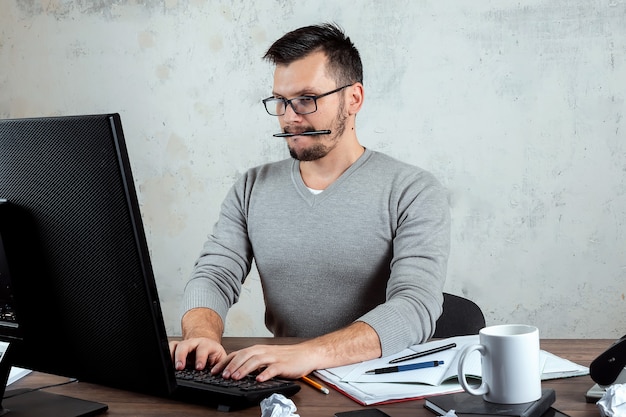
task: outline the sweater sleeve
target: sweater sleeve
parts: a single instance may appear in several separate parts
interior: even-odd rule
[[[391,272],[386,291],[386,302],[363,315],[359,320],[367,323],[378,333],[381,343],[383,356],[393,354],[411,345],[424,342],[431,337],[435,329],[435,324],[442,311],[443,297],[442,293],[446,274],[450,245],[450,216],[447,192],[431,174],[422,171],[418,178],[414,178],[396,192],[390,210],[396,212],[395,223],[396,230],[393,240],[393,256],[390,267]]]
[[[185,288],[182,306],[183,313],[191,309],[199,307],[209,307],[218,313],[224,322],[229,308],[238,300],[243,282],[250,271],[252,262],[252,250],[247,233],[246,218],[246,201],[247,175],[245,175],[233,185],[222,204],[218,220],[214,226],[212,234],[208,237],[194,266],[191,277]]]

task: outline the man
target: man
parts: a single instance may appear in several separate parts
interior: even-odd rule
[[[263,100],[268,113],[277,116],[292,158],[254,168],[237,181],[222,204],[220,217],[196,264],[184,298],[185,313],[182,320],[183,341],[170,344],[176,368],[183,369],[190,354],[195,352],[195,366],[200,370],[206,366],[228,378],[238,379],[260,368],[259,382],[278,375],[295,379],[313,371],[389,355],[431,337],[442,307],[442,292],[449,249],[450,220],[446,192],[429,173],[363,147],[356,138],[355,119],[364,101],[360,55],[352,43],[336,25],[306,26],[285,35],[271,46],[264,57],[276,65],[272,97]],[[220,343],[227,309],[237,300],[242,284],[250,270],[253,257],[258,267],[266,305],[266,326],[277,336],[307,337],[307,341],[287,346],[253,346],[227,355]]]

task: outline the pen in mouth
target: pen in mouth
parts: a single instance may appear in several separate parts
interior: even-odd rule
[[[273,134],[273,137],[284,138],[282,137],[304,136],[326,135],[331,133],[331,130],[316,130],[314,131],[306,131],[299,133],[288,133],[288,132]]]

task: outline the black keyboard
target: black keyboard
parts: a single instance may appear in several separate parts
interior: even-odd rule
[[[293,381],[274,378],[264,382],[257,382],[254,375],[249,375],[239,380],[224,379],[219,375],[211,375],[208,370],[185,369],[176,372],[177,384],[179,388],[177,393],[181,400],[198,402],[216,407],[222,411],[228,411],[245,408],[257,405],[264,399],[275,393],[279,393],[289,398],[300,390],[300,385]]]

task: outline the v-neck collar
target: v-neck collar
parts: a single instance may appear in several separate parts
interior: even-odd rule
[[[305,201],[312,207],[317,203],[321,202],[336,192],[335,190],[340,187],[342,183],[346,181],[349,177],[369,160],[373,153],[369,148],[365,148],[364,153],[333,182],[325,189],[321,193],[315,194],[311,192],[303,181],[300,171],[300,161],[294,160],[292,162],[292,167],[291,171],[292,181],[298,192]]]

